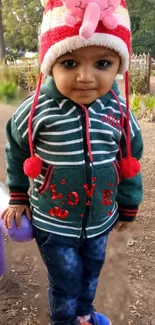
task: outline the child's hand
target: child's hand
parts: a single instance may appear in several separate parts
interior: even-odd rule
[[[3,213],[1,217],[1,219],[4,219],[4,226],[7,228],[11,228],[12,226],[12,222],[15,217],[15,220],[17,228],[20,228],[21,224],[21,217],[24,212],[29,220],[33,219],[32,218],[30,207],[26,205],[9,205],[8,207]]]
[[[118,220],[113,228],[113,231],[121,232],[126,230],[131,231],[133,230],[135,225],[135,221],[133,222],[126,222],[119,220]]]

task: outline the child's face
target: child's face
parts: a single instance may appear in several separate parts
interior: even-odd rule
[[[114,51],[103,47],[93,46],[89,46],[66,54],[57,59],[52,69],[52,75],[55,81],[57,87],[60,92],[66,97],[78,104],[89,104],[94,101],[98,98],[106,94],[111,88],[115,78],[118,72],[120,64],[120,58],[118,54]]]

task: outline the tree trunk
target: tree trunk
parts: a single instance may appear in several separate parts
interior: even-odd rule
[[[4,34],[4,30],[2,20],[2,0],[0,0],[0,64],[3,59],[5,55],[5,49]]]

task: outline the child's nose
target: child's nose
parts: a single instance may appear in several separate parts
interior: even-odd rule
[[[83,83],[81,82],[86,83],[90,83],[94,82],[94,74],[91,68],[89,67],[85,67],[87,66],[79,68],[78,74],[77,77],[77,81]]]

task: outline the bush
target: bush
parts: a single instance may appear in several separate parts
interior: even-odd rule
[[[153,76],[155,76],[155,69],[152,69],[151,74]]]
[[[12,68],[5,66],[7,65],[2,65],[0,68],[0,82],[4,81],[5,80],[13,82],[17,85],[18,85],[18,77],[16,72],[14,68],[13,70]]]
[[[4,80],[0,82],[0,99],[7,101],[14,99],[18,96],[19,91],[18,88],[14,82],[12,81],[10,81]]]
[[[147,92],[147,71],[145,70],[140,69],[136,69],[130,68],[130,93],[133,94],[146,94]]]
[[[6,48],[5,52],[6,52],[4,59],[3,58],[4,63],[8,64],[6,63],[8,62],[15,62],[16,58],[17,60],[18,55],[18,51],[15,49],[10,48]]]
[[[130,102],[132,110],[136,117],[136,118],[140,118],[141,116],[141,97],[140,95],[136,95],[134,92],[130,98]]]
[[[39,74],[39,66],[35,63],[33,63],[33,60],[21,60],[21,63],[19,64],[13,64],[9,66],[6,66],[5,64],[0,67],[0,81],[5,79],[9,81],[13,82],[18,86],[23,89],[28,90],[29,92],[34,90],[36,87],[37,82]]]
[[[144,96],[139,95],[135,94],[133,94],[130,98],[130,102],[132,110],[137,118],[144,118],[144,117],[148,119],[149,121],[154,122],[155,120],[155,96],[148,94]]]

